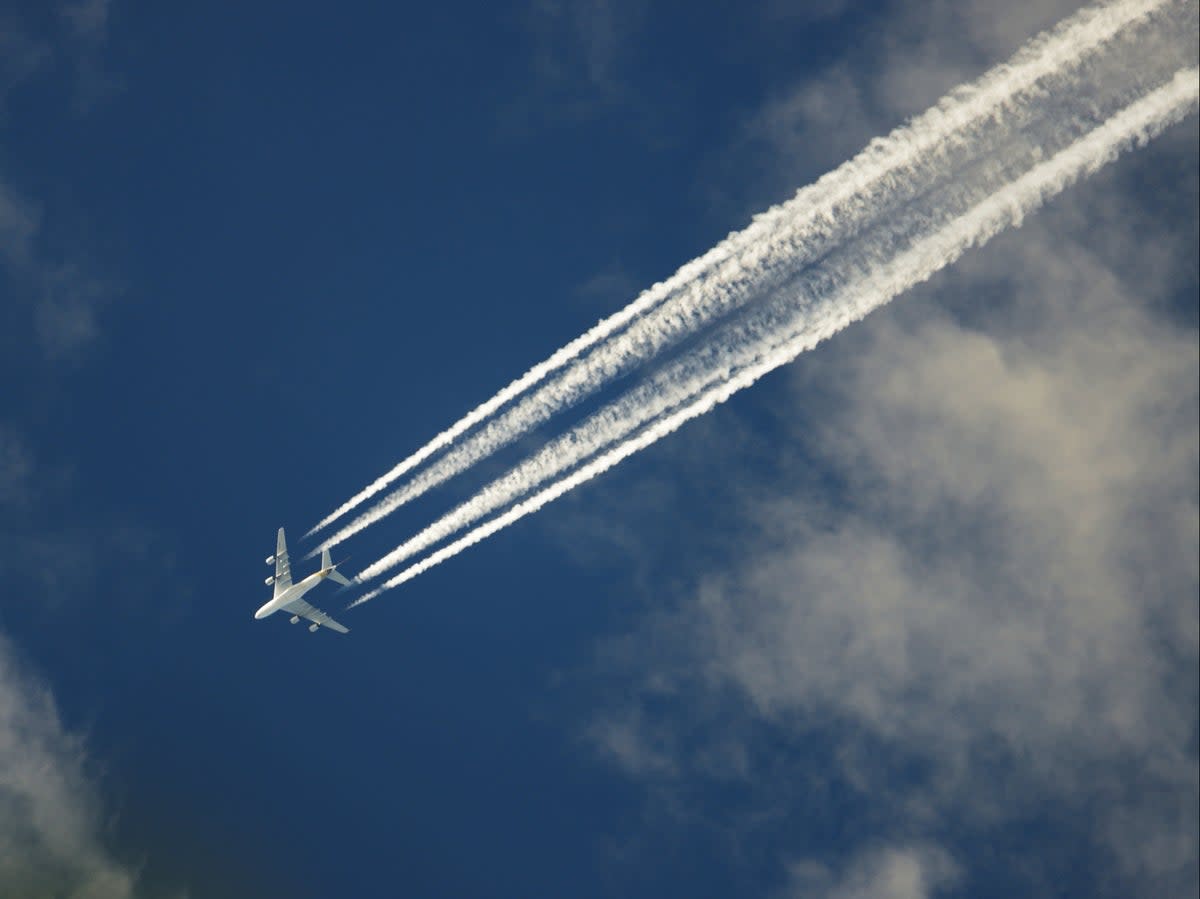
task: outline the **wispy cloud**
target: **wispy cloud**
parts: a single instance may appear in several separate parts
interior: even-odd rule
[[[696,301],[685,291],[663,305],[665,325],[658,322],[659,310],[648,311],[578,365],[583,383],[594,390],[589,371],[620,372],[623,364],[608,362],[608,352],[625,361],[655,351],[673,327],[696,328],[743,283],[750,298],[767,293],[752,315],[725,328],[495,482],[466,503],[361,573],[360,580],[373,577],[518,498],[517,506],[410,568],[357,601],[361,603],[449,558],[659,439],[905,290],[1038,207],[1045,199],[1113,158],[1125,146],[1141,142],[1195,107],[1196,71],[1190,69],[1065,148],[1054,152],[1074,132],[1064,111],[1051,116],[1052,129],[1027,139],[1034,160],[1056,153],[1013,178],[1006,168],[1019,158],[1018,141],[1001,131],[1007,142],[976,167],[944,168],[954,187],[945,194],[936,189],[908,202],[902,213],[870,195],[870,179],[863,189],[867,199],[851,195],[832,223],[818,216],[811,229],[838,232],[839,223],[851,236],[843,249],[835,238],[825,260],[787,282],[778,281],[807,260],[807,221],[782,237],[768,231],[760,237],[752,264],[740,257],[733,262],[733,287],[723,283],[721,270],[698,281]],[[1006,121],[1018,117],[1014,112],[990,113],[974,94],[985,95],[991,82],[1002,99],[1009,81],[1019,81],[1020,64],[1014,64],[953,95],[912,126],[911,144],[926,143],[928,156],[941,156],[944,138],[925,135],[939,123],[968,117],[958,107],[984,106],[981,118]],[[1087,93],[1089,79],[1071,79],[1050,48],[1074,32],[1097,28],[1086,16],[1055,31],[1020,57],[1024,66],[1049,68],[1062,95]],[[487,426],[481,436],[523,414],[525,404],[539,409],[543,420],[563,405],[553,383]],[[388,513],[404,497],[393,495],[329,540],[338,540]],[[868,148],[866,167],[889,155],[882,148],[890,142],[903,149],[909,142],[895,135]],[[1093,17],[1116,31],[1133,8],[1115,7]],[[854,218],[859,210],[887,215],[877,234]],[[724,243],[732,246],[774,217],[787,218],[775,209]],[[875,177],[887,187],[919,178],[900,176],[880,162],[885,174]],[[1043,84],[1034,96],[1052,106],[1062,101]],[[791,203],[821,209],[826,197],[806,199],[804,191]],[[471,452],[470,441],[438,464]],[[956,203],[975,204],[950,220]],[[998,188],[989,178],[1012,179]],[[520,498],[550,481],[537,495]]]
[[[30,482],[34,471],[33,456],[22,434],[15,429],[0,422],[0,511],[23,508],[29,501],[31,490]]]
[[[76,362],[100,334],[99,322],[100,312],[113,296],[116,289],[111,281],[92,274],[86,252],[75,251],[68,257],[51,255],[41,246],[46,214],[39,204],[22,195],[0,174],[0,275],[14,304],[8,311],[11,324],[33,337],[42,354],[42,361],[50,363]],[[6,339],[15,340],[18,336],[10,331]]]
[[[762,202],[756,196],[777,197],[791,190],[797,169],[821,171],[839,162],[877,134],[921,111],[950,89],[1015,52],[1024,41],[1086,5],[1078,0],[1019,1],[998,5],[987,0],[933,0],[868,10],[854,6],[854,38],[828,67],[796,83],[774,85],[763,105],[747,113],[737,137],[726,150],[724,166],[745,175],[740,195],[750,199],[751,208]],[[788,21],[770,3],[765,6],[768,22]],[[834,12],[845,12],[844,4],[831,3]]]
[[[8,184],[0,179],[0,253],[8,266],[21,269],[30,265],[33,254],[33,241],[39,227],[40,213],[32,203],[22,197]]]
[[[10,308],[7,339],[15,341],[14,329],[33,335],[46,361],[53,363],[75,362],[99,334],[99,311],[117,291],[110,279],[98,276],[86,248],[51,249],[48,231],[63,217],[28,190],[10,162],[8,171],[0,170],[0,272],[9,300],[27,314],[19,316]],[[4,117],[4,105],[11,95],[33,80],[57,78],[68,71],[75,80],[74,104],[88,108],[114,84],[103,72],[100,59],[107,33],[109,13],[108,0],[84,0],[55,7],[57,27],[42,34],[17,13],[0,14],[0,105],[0,139],[13,124]],[[63,111],[47,109],[42,112],[51,116]]]
[[[534,0],[528,6],[524,19],[532,45],[530,60],[534,89],[540,96],[539,108],[556,110],[563,119],[585,117],[600,109],[626,98],[629,90],[623,67],[636,41],[645,13],[645,0],[584,0],[578,3],[559,0]]]
[[[68,0],[59,6],[58,15],[64,26],[66,40],[61,42],[64,62],[73,69],[75,84],[74,104],[76,112],[87,113],[120,89],[120,82],[106,66],[103,54],[110,26],[111,0]]]
[[[797,364],[769,407],[755,406],[753,428],[727,410],[691,440],[660,447],[654,472],[681,473],[712,510],[703,532],[671,542],[672,555],[637,559],[642,529],[689,529],[690,499],[641,509],[639,525],[619,534],[622,560],[658,572],[643,620],[625,637],[605,642],[589,678],[608,676],[611,707],[583,727],[597,752],[645,788],[650,827],[630,840],[686,839],[717,801],[728,820],[725,863],[736,868],[757,851],[776,862],[779,895],[887,895],[879,878],[892,851],[951,862],[950,879],[925,883],[925,895],[972,895],[977,889],[1036,896],[1060,895],[1065,883],[1099,897],[1193,895],[1198,875],[1196,712],[1200,637],[1195,608],[1199,561],[1196,289],[1197,132],[1195,119],[1165,135],[1152,151],[1057,199],[1034,219]],[[863,40],[853,59],[777,94],[749,123],[728,158],[763,177],[744,188],[748,204],[789,189],[797,167],[825,165],[906,115],[1078,3],[937,3],[897,5]],[[590,495],[588,509],[603,499],[617,528],[629,495],[652,489],[662,476],[643,470]],[[679,555],[695,586],[662,594],[662,571]],[[576,503],[572,518],[595,515]]]
[[[1057,94],[1060,103],[1079,93],[1096,91],[1078,72],[1082,59],[1163,4],[1156,2],[1129,2],[1087,11],[1036,40],[1009,63],[956,90],[914,121],[871,143],[862,152],[752,222],[562,348],[464,417],[323,519],[310,534],[352,510],[444,448],[446,454],[321,543],[318,550],[340,543],[614,380],[737,309],[771,294],[786,294],[785,307],[805,304],[817,288],[788,282],[807,267],[841,251],[844,267],[853,270],[880,264],[913,231],[937,222],[938,205],[917,216],[909,209],[949,181],[960,181],[971,168],[978,192],[1001,165],[1018,156],[1016,136],[1032,121],[1041,123],[1048,94]],[[1081,122],[1064,112],[1024,142],[1033,162],[1095,121],[1096,109],[1087,107]],[[848,276],[814,267],[807,281],[841,284]],[[1124,73],[1126,94],[1152,79]],[[586,457],[574,439],[567,448],[570,465]],[[873,228],[884,233],[858,239]],[[1177,46],[1165,59],[1180,59]],[[777,331],[782,327],[774,321],[765,327]],[[943,207],[956,199],[940,197]],[[1154,46],[1142,36],[1140,45]]]
[[[917,844],[891,846],[862,851],[846,862],[840,870],[834,870],[826,863],[818,861],[795,861],[788,866],[788,886],[782,896],[797,899],[933,899],[957,884],[959,869],[945,851],[935,846]]]
[[[15,25],[11,17],[0,11],[0,122],[2,122],[8,97],[15,88],[30,77],[47,63],[51,55],[47,45],[39,41]]]
[[[11,646],[0,636],[0,892],[10,896],[52,896],[79,899],[129,899],[135,895],[136,869],[115,856],[109,847],[97,789],[87,773],[87,757],[82,741],[64,729],[48,689],[21,669]]]
[[[145,893],[139,886],[138,865],[114,852],[113,818],[83,738],[62,723],[51,691],[6,636],[0,635],[0,896],[126,899]],[[3,294],[0,353],[13,398],[81,361],[101,333],[99,311],[114,293],[111,283],[95,275],[86,246],[56,240],[62,212],[29,185],[55,182],[59,173],[41,171],[38,160],[17,160],[15,150],[4,153],[8,168],[0,173],[0,290]],[[21,419],[17,403],[0,410],[0,573],[8,586],[0,619],[26,612],[36,603],[39,614],[51,615],[68,602],[74,612],[94,596],[100,547],[118,547],[124,529],[109,522],[96,528],[71,494],[70,462],[42,454],[36,425]],[[10,100],[37,80],[73,80],[75,106],[90,104],[109,83],[98,65],[109,22],[107,0],[88,0],[49,7],[49,16],[0,11],[0,139],[8,139],[16,126]],[[70,501],[69,524],[64,526],[54,510]],[[46,107],[33,114],[48,117],[76,112]],[[37,179],[17,172],[37,172]],[[30,603],[18,612],[16,602]]]
[[[1197,507],[1197,335],[1168,310],[1176,290],[1194,298],[1194,272],[1181,284],[1179,265],[1145,264],[1190,257],[1195,230],[1195,130],[1148,166],[1171,166],[1172,153],[1192,159],[1190,179],[1147,196],[1144,168],[1131,183],[1112,176],[1094,193],[1078,193],[895,310],[845,334],[838,349],[809,357],[779,423],[803,456],[771,484],[775,496],[747,502],[742,523],[761,538],[735,537],[742,562],[705,577],[674,613],[654,616],[610,658],[644,678],[644,701],[615,701],[612,720],[588,725],[607,757],[646,781],[710,779],[695,738],[702,709],[713,737],[742,743],[747,793],[785,791],[770,800],[802,807],[821,793],[807,777],[840,783],[873,811],[857,821],[867,838],[1009,842],[1022,857],[1006,874],[1015,886],[1040,895],[1062,859],[1055,836],[1088,846],[1084,879],[1100,895],[1185,895],[1197,873],[1196,671],[1200,641],[1195,615],[1200,517]],[[816,868],[831,896],[862,878]],[[1037,836],[1021,833],[1031,814],[1063,822]],[[833,743],[830,755],[788,753],[814,739]],[[803,763],[805,778],[785,774]]]
[[[68,24],[74,36],[82,40],[96,44],[103,42],[106,38],[110,11],[110,0],[74,0],[74,2],[64,2],[60,8],[60,15]]]

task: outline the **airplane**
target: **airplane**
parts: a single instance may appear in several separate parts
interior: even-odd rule
[[[291,578],[289,559],[285,538],[284,528],[278,530],[276,553],[264,559],[267,565],[275,564],[275,574],[264,579],[267,586],[274,585],[274,597],[256,611],[254,619],[261,619],[281,610],[293,613],[289,623],[296,624],[302,617],[312,622],[308,629],[314,633],[322,626],[340,633],[348,633],[349,629],[340,624],[325,613],[309,604],[302,597],[326,578],[348,587],[351,582],[336,570],[337,566],[332,563],[328,549],[323,551],[319,570],[293,585]]]

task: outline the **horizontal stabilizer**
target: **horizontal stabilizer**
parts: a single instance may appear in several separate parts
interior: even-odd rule
[[[349,586],[351,582],[344,576],[336,570],[337,566],[332,563],[329,549],[322,550],[321,567],[321,571],[327,571],[330,579],[344,586]],[[344,559],[340,562],[336,564],[340,564],[346,560]]]

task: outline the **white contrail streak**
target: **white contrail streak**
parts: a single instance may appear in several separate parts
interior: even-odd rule
[[[1122,151],[1145,143],[1193,111],[1200,100],[1200,69],[1191,68],[1180,71],[1166,84],[1125,108],[1076,142],[1035,167],[947,225],[831,298],[822,317],[804,322],[800,331],[777,335],[761,349],[758,358],[720,384],[691,399],[684,407],[650,424],[642,433],[621,443],[566,476],[402,572],[350,605],[359,605],[419,575],[579,486],[706,412],[771,371],[956,261],[969,248],[981,245],[1006,228],[1020,225],[1024,217],[1072,184],[1115,159]]]
[[[960,87],[927,112],[883,138],[876,139],[856,157],[799,192],[792,199],[756,217],[750,226],[725,240],[539,364],[322,520],[308,534],[318,532],[367,500],[552,375],[556,377],[459,444],[410,482],[317,546],[310,555],[340,543],[427,490],[456,475],[653,356],[760,294],[768,276],[780,281],[846,236],[920,192],[933,174],[952,164],[956,153],[979,138],[972,130],[997,118],[1019,119],[1024,109],[1015,103],[1023,92],[1039,90],[1042,79],[1058,75],[1138,20],[1161,8],[1168,0],[1128,0],[1083,10],[1028,44],[1008,63],[995,68],[971,85]]]
[[[1005,142],[979,140],[985,155],[970,166],[943,173],[943,183],[860,236],[855,236],[792,278],[783,291],[774,278],[765,278],[757,291],[758,300],[747,315],[703,336],[697,347],[648,377],[642,384],[544,447],[539,452],[361,572],[358,583],[372,579],[564,473],[713,386],[756,359],[772,336],[801,328],[796,319],[859,276],[888,263],[912,241],[933,232],[1012,181],[1045,156],[1071,143],[1129,100],[1122,91],[1104,101],[1096,90],[1080,93],[1085,81],[1078,76],[1056,79],[1056,93],[1039,96],[1022,112],[1037,123],[1028,134],[1006,134],[1015,116],[1008,114],[999,130]],[[1132,48],[1138,56],[1148,52],[1145,41]],[[783,244],[774,251],[786,254],[790,248]]]
[[[632,434],[651,421],[670,412],[700,392],[727,379],[732,371],[746,364],[744,356],[757,358],[762,346],[790,322],[860,272],[873,270],[893,259],[909,236],[931,233],[947,221],[963,213],[1037,162],[1033,155],[1048,141],[1019,147],[1014,140],[1005,147],[1003,164],[989,159],[978,164],[975,171],[961,172],[949,183],[796,276],[790,284],[755,304],[748,314],[706,335],[697,347],[680,355],[634,388],[543,448],[467,501],[359,573],[358,582],[369,580],[490,514]],[[1082,123],[1071,137],[1088,130]]]

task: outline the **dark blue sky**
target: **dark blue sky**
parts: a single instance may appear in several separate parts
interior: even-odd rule
[[[1139,275],[1124,255],[1083,284],[1050,267],[1049,258],[1111,259],[1141,216],[1158,228],[1157,285],[1114,307],[1108,320],[1145,338],[1121,359],[1179,358],[1177,367],[1149,372],[1105,439],[1152,427],[1176,450],[1149,459],[1139,443],[1119,457],[1157,473],[1121,511],[1193,524],[1195,406],[1161,412],[1195,368],[1195,117],[1071,197],[1027,243],[1014,239],[955,281],[937,283],[863,336],[823,346],[805,372],[780,374],[565,500],[381,599],[347,613],[331,587],[312,597],[353,629],[347,638],[254,619],[276,527],[287,527],[298,571],[303,532],[374,477],[560,345],[794,191],[1077,6],[947,4],[578,2],[159,5],[94,2],[0,4],[0,626],[17,696],[51,694],[54,756],[80,772],[81,814],[99,855],[138,875],[134,896],[837,896],[909,882],[905,898],[1026,888],[1041,896],[1189,881],[1195,870],[1194,820],[1166,873],[1085,875],[1119,825],[1084,825],[1087,808],[1121,800],[1083,791],[1043,798],[1045,769],[1021,763],[1024,729],[969,734],[969,773],[991,772],[1027,801],[936,802],[962,772],[943,755],[814,694],[766,699],[744,665],[754,645],[783,680],[808,681],[781,661],[813,649],[772,645],[775,595],[746,570],[791,570],[803,621],[821,621],[811,589],[856,590],[797,549],[855,529],[882,484],[842,467],[866,421],[939,421],[947,447],[962,433],[946,411],[864,406],[856,361],[896,333],[954,351],[994,340],[1008,364],[977,408],[1004,409],[1051,394],[1069,411],[1097,375],[1055,340],[1067,311],[1025,329],[1033,296],[1078,297]],[[1158,551],[1112,546],[1153,601],[1139,629],[1183,628],[1172,672],[1195,673],[1194,610],[1178,612],[1196,561],[1164,562]],[[387,551],[468,489],[454,484],[348,543],[350,573]],[[1154,790],[1179,789],[1130,745],[1112,755],[1084,750],[1055,764],[1135,772]],[[1194,691],[1146,687],[1151,726],[1184,708],[1183,759],[1196,759]],[[921,519],[896,485],[921,482],[882,465],[889,534]],[[999,706],[1018,695],[1037,707],[1038,682],[1013,686],[991,668],[974,694]],[[1061,691],[1100,692],[1128,656],[1097,651],[1109,667]],[[1060,240],[1024,285],[1026,247]],[[1065,378],[1027,395],[1028,370]],[[928,357],[875,352],[900,370]],[[1119,822],[1177,814],[1139,805]],[[1094,445],[1087,429],[1062,437],[1061,446]],[[1021,431],[998,411],[996,434]],[[717,639],[717,618],[740,636]]]

